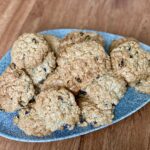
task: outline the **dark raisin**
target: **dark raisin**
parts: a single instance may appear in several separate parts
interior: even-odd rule
[[[39,87],[35,86],[35,95],[39,94],[41,91],[41,89]]]
[[[100,75],[97,75],[96,79],[99,79],[100,77]]]
[[[99,57],[98,56],[94,58],[97,62],[99,58]]]
[[[32,42],[34,42],[35,44],[39,42],[34,38],[33,37]]]
[[[58,100],[59,100],[63,101],[63,97],[62,96],[58,96]]]
[[[136,84],[136,85],[140,85],[141,82],[139,80]]]
[[[131,50],[131,46],[129,46],[128,48],[129,52]]]
[[[64,129],[68,129],[71,128],[71,125],[65,124],[64,127]]]
[[[80,124],[81,123],[85,122],[85,120],[82,115],[79,116],[80,120]]]
[[[130,58],[133,58],[132,54],[131,56],[130,54]]]
[[[85,41],[88,41],[92,38],[88,35],[86,36],[85,37]]]
[[[92,123],[95,125],[98,123],[95,121]]]
[[[76,81],[80,83],[83,81],[78,77],[74,79],[76,80]]]
[[[83,36],[85,34],[82,32],[80,32],[80,35]]]
[[[35,101],[35,99],[33,98],[28,102],[30,103],[34,103]]]
[[[88,93],[86,91],[80,90],[78,94],[81,95],[86,95]]]
[[[10,67],[12,70],[16,68],[16,64],[12,63],[11,65],[10,63]]]
[[[38,83],[41,84],[45,83],[44,82],[44,80],[42,80]]]
[[[4,109],[0,108],[0,111],[5,112]]]
[[[22,107],[24,107],[24,103],[25,102],[21,101],[17,103]]]
[[[45,68],[42,69],[46,72],[48,70]]]
[[[113,102],[112,106],[115,107],[116,106]]]
[[[119,64],[120,67],[123,67],[124,65],[124,61],[123,58]]]
[[[29,114],[29,111],[25,111],[25,115]]]

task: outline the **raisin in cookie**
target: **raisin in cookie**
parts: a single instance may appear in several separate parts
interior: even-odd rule
[[[0,108],[6,111],[7,112],[12,112],[21,108],[22,107],[26,106],[31,99],[33,99],[34,95],[34,89],[32,81],[25,73],[23,70],[20,70],[16,68],[14,64],[11,64],[2,75],[1,77],[0,75]]]
[[[57,60],[58,66],[57,68],[58,72],[61,76],[61,78],[66,86],[67,87],[74,92],[78,92],[80,88],[84,86],[89,82],[95,77],[99,74],[103,74],[104,73],[109,69],[110,69],[110,61],[109,57],[105,52],[104,48],[98,43],[94,41],[89,41],[87,42],[83,42],[75,44],[69,47],[66,47],[65,51],[63,51],[60,55]]]
[[[42,82],[46,79],[47,75],[52,73],[54,70],[56,66],[56,59],[54,53],[48,45],[48,42],[45,40],[43,35],[37,34],[27,33],[29,34],[24,34],[14,43],[13,48],[11,53],[12,55],[12,62],[13,62],[20,68],[21,68],[25,69],[32,79],[34,83],[34,84],[38,84]]]
[[[54,52],[56,55],[56,57],[59,53],[59,47],[61,38],[60,40],[58,37],[51,35],[44,35],[44,37],[47,41],[51,48]]]
[[[76,123],[79,122],[79,118],[80,110],[75,101],[75,99],[72,93],[63,88],[59,89],[50,88],[49,90],[41,92],[36,98],[36,102],[35,103],[31,105],[31,109],[29,110],[21,110],[19,113],[19,118],[15,118],[15,122],[21,130],[22,129],[27,135],[43,136],[60,129],[63,129],[66,125],[69,129],[73,129]]]
[[[111,123],[114,116],[113,114],[113,110],[112,109],[102,110],[98,108],[96,104],[95,104],[91,101],[87,98],[89,97],[80,97],[78,100],[78,104],[81,110],[81,114],[82,122],[78,124],[82,126],[84,126],[81,124],[85,124],[86,127],[85,121],[86,122],[89,124],[92,124],[94,126],[98,126],[102,125],[109,124]]]
[[[60,47],[61,51],[67,47],[73,45],[73,44],[82,42],[87,41],[95,41],[103,46],[104,45],[104,41],[102,37],[98,34],[94,32],[72,32],[68,34],[61,40],[60,41]]]
[[[117,104],[122,97],[123,97],[125,92],[126,92],[126,81],[125,83],[124,79],[117,77],[111,72],[109,72],[101,76],[98,75],[96,79],[95,79],[88,85],[79,92],[79,94],[84,95],[89,97],[89,101],[90,100],[96,104],[98,105],[96,106],[102,110],[112,109],[112,106]]]
[[[138,82],[142,79],[144,79],[149,75],[150,71],[150,62],[149,64],[150,58],[150,53],[145,51],[142,49],[140,47],[139,43],[134,40],[127,40],[123,39],[121,43],[119,39],[119,44],[118,46],[117,44],[117,40],[116,43],[117,47],[116,47],[110,51],[112,52],[110,53],[112,65],[113,70],[117,73],[117,75],[124,77],[124,78],[129,84],[133,84]]]
[[[47,76],[52,74],[55,69],[56,65],[56,59],[53,52],[49,52],[47,56],[46,56],[41,64],[36,67],[31,69],[27,69],[28,74],[29,74],[32,79],[35,85],[36,84],[40,84],[44,82],[46,80]]]
[[[133,87],[137,90],[137,91],[148,94],[150,94],[150,76],[145,79],[143,79],[138,82],[134,84],[129,85]]]
[[[19,68],[33,68],[39,65],[47,55],[49,51],[49,47],[47,41],[45,40],[43,35],[30,33],[26,33],[22,35],[18,38],[18,40],[14,42],[11,53],[12,58],[12,62],[16,64]]]

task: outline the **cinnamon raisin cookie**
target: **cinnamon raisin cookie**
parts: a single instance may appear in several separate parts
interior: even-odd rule
[[[118,75],[123,77],[129,84],[133,84],[138,82],[143,79],[144,79],[149,75],[150,71],[150,53],[145,51],[140,47],[139,43],[134,40],[124,40],[123,38],[122,42],[118,41],[119,43],[119,45],[111,50],[110,56],[111,56],[112,67],[113,69],[117,74]],[[116,44],[117,46],[117,42],[116,40]]]
[[[7,112],[12,112],[21,108],[22,107],[26,106],[30,100],[32,100],[34,96],[34,89],[32,81],[25,73],[24,71],[16,68],[14,64],[11,64],[2,75],[1,77],[0,75],[0,108]]]
[[[65,125],[68,129],[73,129],[76,123],[79,122],[79,118],[80,110],[75,101],[75,99],[72,93],[63,88],[59,89],[50,88],[49,90],[41,92],[36,98],[36,103],[32,104],[30,109],[24,109],[19,112],[19,117],[15,117],[15,122],[18,126],[21,129],[27,134],[29,135],[42,136],[49,134],[54,131],[63,129]]]
[[[84,86],[89,82],[95,77],[99,74],[103,74],[104,73],[109,69],[110,69],[110,61],[109,57],[105,52],[104,48],[98,43],[94,41],[90,41],[86,42],[83,42],[75,44],[69,47],[66,47],[65,51],[63,51],[60,55],[57,60],[58,66],[57,68],[58,72],[61,76],[61,78],[64,82],[66,86],[67,87],[74,92],[78,92],[79,89]]]

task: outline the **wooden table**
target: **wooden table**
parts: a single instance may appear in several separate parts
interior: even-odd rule
[[[129,36],[132,36],[145,43],[150,45],[150,0],[80,0],[4,0],[0,0],[0,57],[4,55],[4,54],[12,44],[15,39],[21,34],[25,32],[36,32],[41,31],[46,29],[61,28],[75,28],[92,29]],[[146,150],[150,150],[150,104],[149,104],[143,108],[130,117],[114,125],[99,131],[90,134],[75,138],[67,140],[57,142],[47,143],[37,144],[39,143],[24,143],[12,141],[2,138],[0,138],[0,150],[79,150]]]

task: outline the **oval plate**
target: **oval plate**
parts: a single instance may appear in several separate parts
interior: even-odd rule
[[[89,125],[88,127],[77,127],[73,130],[69,131],[70,130],[57,131],[48,136],[42,137],[28,136],[23,133],[18,127],[13,124],[13,118],[16,114],[16,112],[14,113],[10,113],[0,112],[0,136],[2,136],[13,140],[27,142],[45,142],[56,141],[71,138],[89,133],[95,131],[102,129],[119,121],[129,116],[141,108],[145,105],[150,102],[150,95],[140,93],[136,91],[132,88],[128,88],[127,92],[126,92],[124,97],[120,100],[119,104],[116,107],[114,113],[115,113],[115,117],[113,120],[112,124],[102,126],[95,128]],[[105,48],[108,53],[109,44],[110,45],[112,41],[112,40],[117,39],[122,37],[123,36],[102,32],[93,31],[101,35],[104,38],[105,42]],[[68,33],[76,30],[78,29],[57,29],[53,30],[50,30],[41,32],[41,33],[46,34],[51,34],[57,36],[61,38],[65,36]],[[4,57],[0,60],[0,74],[2,74],[2,73],[10,63],[11,59],[10,52],[9,50]],[[150,52],[150,46],[141,43],[142,48],[146,49],[145,50]],[[93,30],[79,30],[82,31],[87,31],[91,32]]]

